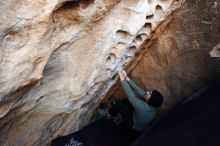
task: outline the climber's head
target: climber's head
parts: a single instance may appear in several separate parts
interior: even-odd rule
[[[147,93],[144,97],[145,100],[147,101],[148,105],[155,107],[159,107],[162,103],[163,102],[163,98],[162,94],[158,91],[157,90],[153,90],[148,92]]]

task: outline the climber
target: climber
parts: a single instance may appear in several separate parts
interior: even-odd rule
[[[133,124],[132,129],[139,133],[143,132],[145,129],[151,122],[154,118],[156,111],[156,107],[157,109],[161,105],[163,101],[163,97],[159,91],[155,90],[150,91],[146,92],[140,88],[127,76],[126,72],[122,69],[121,68],[118,72],[121,82],[122,87],[131,105],[133,106],[134,110],[132,114]],[[132,90],[132,89],[143,98],[144,99],[140,99],[136,97]]]

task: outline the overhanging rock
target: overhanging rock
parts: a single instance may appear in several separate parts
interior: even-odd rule
[[[151,42],[153,38],[158,37],[162,22],[166,22],[167,18],[182,5],[183,0],[125,0],[121,1],[117,0],[108,0],[104,1],[100,0],[75,0],[71,1],[59,0],[45,1],[47,0],[34,1],[4,0],[0,2],[0,10],[2,15],[0,19],[0,110],[0,143],[4,145],[46,145],[55,137],[77,130],[87,123],[97,105],[98,105],[101,99],[117,79],[115,76],[118,68],[129,63],[140,50],[142,44],[147,41]]]

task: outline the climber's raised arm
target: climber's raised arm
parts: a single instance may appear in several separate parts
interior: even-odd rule
[[[118,71],[118,72],[121,82],[122,87],[129,101],[133,106],[135,109],[141,109],[145,108],[146,105],[144,104],[143,103],[141,100],[136,97],[128,83],[125,79],[121,72],[122,71]]]
[[[133,88],[135,91],[136,92],[143,97],[146,95],[146,92],[138,86],[128,77],[126,72],[123,70],[121,72],[123,76],[128,82],[132,89]]]

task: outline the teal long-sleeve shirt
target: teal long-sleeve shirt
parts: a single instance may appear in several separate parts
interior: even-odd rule
[[[153,107],[149,105],[144,101],[141,100],[136,97],[132,90],[132,89],[137,93],[142,96],[142,97],[146,95],[146,92],[137,86],[133,81],[129,80],[130,81],[123,80],[121,81],[122,87],[129,101],[135,109],[133,113],[133,129],[140,132],[144,130],[147,126],[153,119],[155,115],[156,111],[157,110]]]

